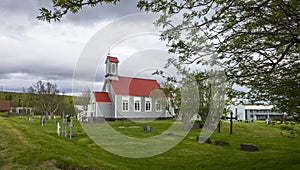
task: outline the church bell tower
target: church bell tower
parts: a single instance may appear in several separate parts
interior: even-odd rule
[[[118,77],[118,64],[119,62],[117,57],[107,56],[105,63],[106,65],[106,73],[105,78],[111,80],[116,80],[120,79]]]

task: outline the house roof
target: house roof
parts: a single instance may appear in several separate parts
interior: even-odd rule
[[[105,62],[106,64],[108,60],[109,61],[113,63],[119,63],[119,61],[117,57],[107,56],[106,62]]]
[[[110,80],[110,82],[115,93],[115,94],[122,95],[139,96],[143,96],[148,97],[153,89],[160,89],[160,85],[158,84],[156,80],[151,79],[135,78],[119,76],[119,80]]]
[[[174,98],[173,94],[171,93],[167,93],[166,96],[168,98]]]
[[[6,111],[10,110],[10,101],[8,100],[0,100],[0,110],[2,111]]]
[[[96,102],[111,102],[111,101],[107,92],[93,92],[95,97]]]
[[[271,105],[245,105],[245,109],[248,110],[270,110],[274,107]]]

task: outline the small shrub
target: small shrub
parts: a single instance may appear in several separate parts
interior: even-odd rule
[[[295,128],[295,126],[284,125],[282,126],[281,127],[281,131],[282,129],[281,134],[283,135],[288,134],[286,135],[290,138],[297,138],[295,137],[300,136],[300,130]],[[285,133],[286,132],[288,133]]]

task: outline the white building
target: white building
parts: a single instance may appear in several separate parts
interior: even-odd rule
[[[287,114],[283,113],[276,112],[272,110],[273,106],[271,105],[244,105],[240,104],[238,105],[230,105],[229,108],[232,112],[233,114],[233,118],[239,120],[265,120],[268,118],[282,118],[286,116],[286,115]],[[230,113],[226,115],[228,116],[226,117],[230,117]]]
[[[144,118],[172,118],[174,115],[174,110],[170,105],[171,94],[165,95],[159,84],[156,80],[150,79],[120,76],[118,73],[118,67],[119,61],[117,57],[107,56],[106,63],[106,70],[105,81],[102,90],[93,92],[90,102],[88,106],[88,110],[81,115],[88,117],[103,117],[106,119],[111,119]]]

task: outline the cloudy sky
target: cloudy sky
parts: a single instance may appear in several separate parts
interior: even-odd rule
[[[72,92],[72,82],[74,70],[82,51],[87,43],[97,32],[113,22],[124,16],[141,12],[136,7],[137,0],[122,1],[117,5],[105,5],[92,8],[84,6],[83,10],[76,14],[69,14],[64,17],[61,22],[54,23],[50,23],[39,21],[35,17],[39,15],[39,8],[44,7],[51,7],[51,0],[1,0],[0,9],[0,61],[1,65],[0,70],[0,90],[11,91],[22,91],[23,88],[27,89],[31,85],[39,80],[48,81],[56,83],[61,91]],[[145,35],[143,38],[139,37],[124,41],[110,50],[112,55],[122,56],[120,60],[126,60],[125,57],[131,54],[135,54],[142,49],[141,44],[151,45],[151,41],[145,41]],[[100,72],[97,76],[97,81],[102,82],[103,78],[101,71],[105,69],[100,67]],[[153,36],[147,35],[149,39],[153,39]],[[100,58],[104,54],[98,54]],[[101,47],[107,49],[110,47]],[[157,45],[157,42],[152,45]]]

